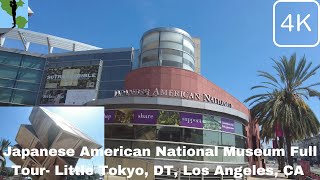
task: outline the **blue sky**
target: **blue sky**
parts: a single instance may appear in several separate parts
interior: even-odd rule
[[[143,33],[151,28],[165,26],[172,26],[181,28],[189,32],[192,36],[201,38],[201,74],[205,77],[225,90],[241,101],[258,92],[249,89],[261,81],[257,76],[257,70],[273,72],[271,58],[277,59],[281,56],[288,56],[294,53],[299,57],[306,56],[309,61],[316,65],[320,64],[320,46],[313,48],[280,48],[274,45],[272,39],[272,14],[274,1],[231,0],[227,1],[209,0],[196,1],[192,0],[120,0],[116,1],[106,0],[94,0],[85,2],[72,0],[32,0],[28,4],[35,13],[29,20],[29,29],[35,31],[54,35],[90,44],[104,48],[132,47],[139,48],[139,41]],[[302,4],[292,8],[292,14],[300,13],[304,16],[310,11],[311,15],[317,12],[314,8]],[[308,102],[320,119],[320,107],[319,100],[313,99]],[[304,29],[302,35],[293,37],[299,40],[311,40]],[[288,11],[279,9],[276,14],[281,18],[286,18]],[[311,79],[312,83],[320,79],[319,73]],[[278,37],[286,39],[286,34],[280,32]]]
[[[306,56],[308,60],[314,64],[320,64],[320,47],[310,48],[279,48],[274,45],[272,39],[272,13],[274,1],[231,0],[227,1],[209,0],[196,1],[192,0],[120,0],[116,1],[104,0],[93,0],[88,2],[57,0],[46,0],[38,1],[34,0],[29,2],[30,6],[35,13],[29,20],[29,30],[46,33],[71,39],[105,48],[132,47],[139,48],[140,38],[144,32],[151,28],[162,26],[172,26],[181,28],[189,32],[192,36],[201,38],[201,74],[208,79],[224,89],[241,101],[256,92],[252,92],[250,88],[262,80],[257,77],[257,70],[272,71],[272,62],[270,58],[279,59],[280,56],[288,56],[296,52],[299,57]],[[299,13],[306,14],[307,5],[301,4],[292,9],[293,13]],[[312,100],[310,104],[318,116],[320,108],[318,100]],[[289,12],[279,10],[278,15],[283,18]],[[305,34],[296,38],[300,40],[311,38]],[[311,81],[319,80],[319,73]],[[316,13],[314,8],[309,8],[312,13]],[[281,38],[285,38],[285,34],[280,34]]]
[[[50,111],[57,114],[78,128],[83,132],[95,140],[98,144],[104,145],[104,107],[45,107]],[[12,145],[16,144],[15,139],[18,131],[21,124],[30,124],[28,119],[32,109],[31,107],[0,107],[1,121],[0,137],[2,138],[9,139]],[[92,163],[96,166],[104,166],[104,158],[100,156],[96,156],[89,160],[84,159],[80,159],[77,165],[80,165],[92,167]],[[8,161],[7,166],[11,166],[12,162]]]

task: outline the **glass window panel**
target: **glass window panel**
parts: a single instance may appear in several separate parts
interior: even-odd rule
[[[18,70],[20,70],[16,67],[12,67],[8,66],[0,65],[0,77],[3,78],[16,79]]]
[[[108,98],[112,98],[114,95],[114,91],[99,91],[98,94],[98,98],[101,99]]]
[[[181,50],[182,50],[182,44],[180,44],[173,42],[161,42],[160,44],[160,48],[174,49]]]
[[[242,135],[244,134],[243,129],[243,125],[239,122],[235,122],[235,133]]]
[[[209,131],[203,131],[203,143],[209,145],[221,145],[221,132]]]
[[[40,83],[42,76],[42,71],[27,69],[20,69],[18,77],[18,80],[28,81],[34,83]]]
[[[105,138],[125,139],[132,139],[134,138],[133,127],[132,125],[105,125]]]
[[[100,82],[100,86],[99,89],[102,90],[120,90],[124,89],[124,81],[112,81],[108,82]]]
[[[103,66],[118,66],[125,65],[129,66],[131,65],[131,61],[129,60],[113,60],[111,61],[104,61]]]
[[[96,54],[93,56],[88,57],[86,58],[82,58],[83,60],[94,59],[109,60],[126,59],[131,59],[132,57],[132,52],[130,49],[129,51],[115,52],[109,53],[111,52],[107,53],[100,53]],[[78,59],[76,58],[71,58],[71,60]]]
[[[154,65],[154,63],[157,64],[158,58],[158,56],[156,55],[149,55],[151,56],[146,56],[142,58],[142,64],[149,63],[149,62],[153,62]]]
[[[180,159],[185,160],[201,161],[203,161],[204,157],[205,156],[199,156],[193,155],[195,156],[189,156],[185,157],[185,156],[180,157]],[[201,146],[185,145],[182,146],[186,146],[186,149],[194,149],[196,152],[196,149],[203,149],[203,147]]]
[[[193,57],[192,57],[188,54],[187,53],[183,53],[183,58],[188,60],[193,63],[194,63],[194,61]]]
[[[145,57],[150,56],[154,56],[154,55],[158,56],[158,49],[153,49],[155,50],[150,50],[143,53],[141,57],[143,59]]]
[[[156,146],[161,148],[162,150],[165,146],[168,150],[170,148],[177,149],[180,145],[173,143],[157,143]],[[161,156],[163,155],[159,153],[159,157],[158,155],[157,158],[174,159],[180,159],[180,157],[176,156]]]
[[[157,41],[158,42],[154,42],[144,45],[142,48],[142,52],[144,52],[148,50],[155,49],[157,49],[159,46],[159,42]]]
[[[0,64],[5,64],[19,66],[21,61],[21,55],[7,52],[0,52]]]
[[[183,50],[192,55],[193,56],[194,56],[194,52],[189,49],[190,48],[184,47],[183,46]]]
[[[157,50],[153,50],[147,51],[143,53],[141,59],[142,57],[142,64],[143,64],[151,62],[153,63],[151,64],[157,64],[158,58],[158,50],[156,49]],[[152,62],[153,60],[155,62]]]
[[[246,148],[246,139],[243,137],[239,136],[235,136],[236,146],[238,148]]]
[[[189,42],[190,43],[194,45],[194,44],[193,40],[186,36],[184,36],[184,40]]]
[[[221,117],[217,116],[209,115],[203,115],[203,121],[204,127],[202,128],[206,129],[217,130],[221,130]]]
[[[236,145],[235,140],[235,135],[232,134],[222,133],[222,145],[225,146],[234,146]]]
[[[218,148],[218,155],[214,156],[204,156],[204,161],[218,162],[222,162],[223,160],[223,155],[224,151],[223,153],[223,148]],[[210,149],[208,148],[213,149],[214,149],[214,147],[204,147],[204,149]]]
[[[198,129],[184,128],[182,130],[182,135],[181,135],[183,143],[184,142],[192,143],[203,144],[203,130]]]
[[[189,49],[192,53],[194,52],[194,48],[193,44],[185,39],[183,41],[183,45]]]
[[[180,56],[173,55],[167,54],[163,54],[160,56],[161,60],[173,61],[177,62],[181,64],[183,62],[183,58]]]
[[[126,76],[130,71],[131,70],[131,66],[116,66],[114,67],[103,67],[101,79],[101,81],[111,81],[120,80],[124,80]]]
[[[153,32],[155,33],[151,33],[144,37],[143,41],[142,45],[143,43],[143,46],[150,43],[154,42],[159,41],[159,33],[157,32]]]
[[[39,89],[39,84],[30,83],[22,82],[17,81],[16,84],[16,86],[15,87],[19,89],[23,89],[33,91],[38,91]]]
[[[105,145],[104,143],[105,148],[116,149],[116,148],[120,148],[120,146],[123,146],[124,149],[131,148],[132,148],[132,142],[128,141],[114,140],[105,140]],[[119,154],[118,155],[119,157]]]
[[[155,144],[157,143],[153,142],[132,142],[132,149],[135,149],[136,148],[141,150],[146,149],[150,149],[150,154],[151,152],[150,156],[147,157],[155,157],[155,150],[156,146]]]
[[[195,70],[188,65],[184,64],[183,65],[183,69],[190,70],[190,71],[194,71]]]
[[[158,61],[148,61],[150,62],[146,62],[141,65],[141,67],[147,67],[154,66],[158,66]]]
[[[177,56],[182,56],[182,52],[177,50],[169,49],[161,49],[160,52],[161,50],[161,54],[169,54]]]
[[[135,139],[152,140],[156,140],[156,126],[134,126],[134,131]]]
[[[181,134],[180,132],[182,128],[168,127],[158,127],[158,133],[157,131],[158,136],[158,140],[163,141],[170,141],[181,142]]]
[[[12,102],[20,104],[33,105],[35,104],[37,96],[37,93],[35,92],[26,91],[14,90],[13,94],[13,98]]]
[[[194,64],[188,60],[187,59],[183,59],[183,64],[188,66],[192,68],[193,70],[194,68]]]
[[[0,86],[5,87],[13,87],[14,85],[14,80],[2,79],[0,79]]]
[[[173,61],[171,61],[163,60],[162,62],[162,66],[178,67],[182,67],[182,63],[177,62]]]
[[[10,102],[11,92],[12,94],[12,89],[2,88],[0,88],[0,101],[3,102]]]
[[[223,162],[230,162],[237,163],[241,163],[245,162],[245,156],[223,156]]]
[[[177,42],[181,44],[182,42],[182,34],[171,32],[161,32],[160,39],[160,41],[170,41]]]
[[[45,64],[45,60],[44,58],[40,58],[31,56],[28,56],[24,55],[22,61],[22,65],[20,66],[31,68],[40,69],[44,69]]]

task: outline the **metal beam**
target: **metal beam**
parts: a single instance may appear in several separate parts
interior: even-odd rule
[[[24,36],[23,35],[19,30],[18,32],[19,36],[22,43],[24,47],[25,51],[28,51],[30,43],[31,42],[28,42],[26,41]]]
[[[49,37],[47,37],[48,49],[48,54],[52,54],[53,52],[53,47],[51,45]]]
[[[5,42],[5,37],[1,36],[0,37],[0,47],[3,47]]]
[[[23,29],[19,29],[15,28],[11,30],[2,36],[6,38],[6,39],[21,40],[23,44],[25,49],[28,49],[27,41],[30,44],[36,44],[43,45],[48,47],[48,52],[52,54],[53,48],[57,48],[69,51],[79,51],[96,50],[101,49],[101,48],[93,46],[79,42],[63,38],[36,32],[30,31]],[[0,33],[2,32],[0,29]]]

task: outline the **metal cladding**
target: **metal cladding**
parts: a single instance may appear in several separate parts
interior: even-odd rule
[[[88,150],[101,148],[102,146],[98,144],[93,140],[78,129],[60,117],[43,108],[38,107],[34,107],[29,117],[29,119],[32,125],[22,124],[20,127],[16,137],[16,142],[19,143],[12,148],[15,149],[39,149],[74,149],[76,155],[73,157],[47,156],[49,157],[40,156],[34,157],[29,156],[25,159],[15,156],[10,155],[10,160],[17,165],[19,165],[23,168],[31,168],[37,167],[41,168],[44,167],[51,172],[42,176],[33,176],[32,179],[51,180],[61,180],[66,178],[63,176],[55,176],[54,171],[55,165],[62,169],[66,166],[75,166],[80,158],[90,159],[92,157],[79,157],[81,150],[84,146],[87,146]]]
[[[75,127],[66,121],[62,118],[50,112],[43,108],[38,107],[34,107],[29,118],[30,121],[35,131],[41,142],[45,148],[64,149],[74,149],[76,153],[75,152],[76,157],[79,157],[82,147],[87,146],[88,150],[101,148],[102,146],[98,144],[92,139]],[[92,157],[81,157],[84,158],[89,159]]]
[[[140,67],[165,66],[173,67],[178,68],[185,69],[191,71],[195,71],[195,62],[194,58],[195,52],[195,46],[192,37],[186,32],[178,28],[155,28],[146,32],[142,37],[140,43],[141,50],[140,63]]]

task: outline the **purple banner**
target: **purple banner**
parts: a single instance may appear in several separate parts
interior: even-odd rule
[[[157,122],[157,118],[159,113],[158,110],[135,110],[134,112],[134,116],[133,123],[142,124],[156,124]]]
[[[116,110],[105,110],[104,116],[105,122],[106,123],[114,123],[115,119],[115,114]]]
[[[203,124],[202,115],[200,114],[196,114],[180,112],[180,126],[195,127],[199,128],[203,128]]]
[[[234,133],[235,131],[234,121],[229,119],[223,118],[221,118],[221,130],[225,132],[227,132]]]

